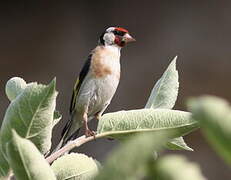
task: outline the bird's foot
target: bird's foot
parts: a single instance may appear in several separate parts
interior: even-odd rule
[[[93,131],[89,129],[86,129],[85,132],[85,136],[87,137],[94,136],[95,139],[96,132]]]

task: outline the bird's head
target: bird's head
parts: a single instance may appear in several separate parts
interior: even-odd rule
[[[108,46],[112,45],[120,47],[124,47],[127,43],[135,41],[135,40],[129,33],[126,29],[119,27],[109,27],[104,31],[100,37],[99,42],[99,43],[103,45]]]

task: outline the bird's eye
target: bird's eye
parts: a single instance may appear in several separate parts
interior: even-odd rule
[[[121,31],[115,30],[114,33],[115,35],[122,36],[126,33]]]

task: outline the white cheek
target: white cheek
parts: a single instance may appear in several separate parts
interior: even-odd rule
[[[114,41],[115,37],[113,33],[106,33],[104,36],[105,43],[108,45],[110,45],[114,43]]]

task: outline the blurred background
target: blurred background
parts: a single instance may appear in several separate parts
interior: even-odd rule
[[[72,2],[68,1],[61,3],[49,1],[7,2],[1,3],[0,10],[0,119],[3,119],[5,110],[9,104],[4,91],[4,86],[8,79],[14,76],[23,77],[27,82],[36,81],[47,84],[55,77],[57,77],[57,89],[59,93],[57,101],[57,108],[63,115],[62,121],[56,128],[54,134],[54,144],[58,141],[62,127],[68,118],[68,111],[74,82],[88,54],[96,45],[100,35],[108,26],[120,26],[128,29],[138,42],[130,44],[122,50],[121,62],[122,66],[122,76],[118,90],[107,112],[140,108],[144,107],[151,90],[174,56],[178,54],[177,67],[180,77],[180,90],[175,109],[186,110],[186,101],[189,97],[205,94],[211,94],[223,97],[231,102],[231,83],[227,82],[231,74],[231,33],[231,1],[227,0],[218,1],[212,0],[195,0],[179,1],[156,0],[128,1],[123,0],[112,1],[104,0],[98,1],[86,0]],[[184,154],[191,160],[199,163],[205,176],[212,180],[231,178],[230,170],[207,144],[200,132],[196,131],[185,138],[187,143],[196,151],[192,152],[171,152]],[[118,145],[116,141],[99,140],[84,145],[79,150],[103,162],[114,147]],[[91,127],[96,128],[95,121]]]

